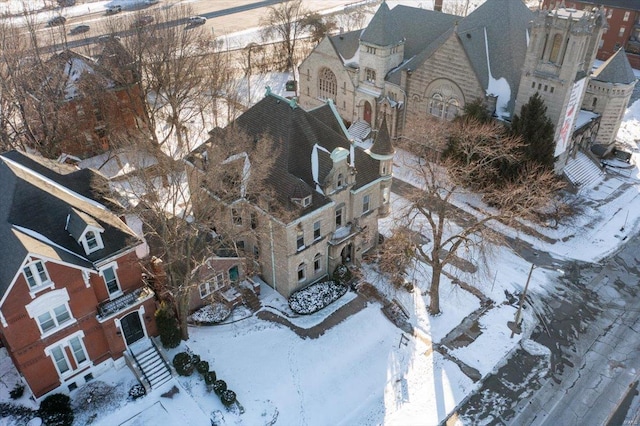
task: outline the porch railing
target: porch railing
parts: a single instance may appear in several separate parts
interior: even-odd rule
[[[97,316],[99,320],[104,319],[135,305],[155,295],[149,286],[143,286],[131,292],[118,297],[115,299],[104,302],[98,305],[97,312],[98,310]]]

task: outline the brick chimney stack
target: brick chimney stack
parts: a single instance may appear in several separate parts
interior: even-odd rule
[[[435,0],[434,5],[434,11],[442,11],[443,1],[444,0]]]

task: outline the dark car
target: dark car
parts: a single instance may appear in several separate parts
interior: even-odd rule
[[[62,25],[66,22],[66,18],[62,16],[56,16],[48,21],[47,24],[47,25],[51,27],[56,26]]]
[[[132,27],[135,28],[140,28],[150,24],[154,21],[154,17],[150,15],[143,15],[134,20],[133,24],[132,22]]]
[[[108,14],[114,14],[119,13],[123,10],[122,9],[121,5],[115,5],[107,7],[106,12]]]
[[[79,34],[88,32],[90,30],[90,26],[88,25],[80,25],[75,27],[70,31],[71,36],[72,35]]]

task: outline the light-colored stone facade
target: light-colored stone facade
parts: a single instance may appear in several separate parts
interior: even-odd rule
[[[384,2],[367,28],[363,31],[325,38],[300,65],[300,104],[304,107],[314,107],[329,96],[318,92],[320,68],[330,69],[337,81],[338,90],[334,98],[340,114],[347,124],[363,120],[376,130],[384,117],[389,125],[391,138],[402,136],[404,124],[408,119],[437,116],[443,119],[452,119],[461,112],[465,105],[478,99],[498,117],[508,122],[536,92],[542,97],[547,108],[547,114],[556,128],[557,158],[558,170],[562,169],[575,145],[573,121],[566,119],[570,112],[585,109],[602,115],[600,130],[590,143],[611,144],[621,121],[621,115],[633,85],[623,87],[591,82],[590,76],[599,41],[606,26],[606,19],[600,10],[562,9],[533,13],[517,0],[488,0],[467,18],[452,17],[447,24],[447,15],[401,6],[390,10]],[[425,22],[421,28],[399,28],[401,39],[384,25],[400,21],[409,27],[414,15]],[[430,23],[440,25],[441,31],[428,41],[419,34]],[[410,36],[425,42],[423,46],[410,45]],[[599,92],[597,108],[590,107],[595,91]],[[376,37],[381,41],[400,40],[386,45],[372,43]],[[350,58],[342,56],[348,51]]]

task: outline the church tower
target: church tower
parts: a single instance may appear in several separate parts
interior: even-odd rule
[[[542,10],[531,23],[528,46],[514,113],[519,114],[522,106],[528,102],[530,97],[537,92],[543,99],[547,108],[547,115],[555,125],[556,163],[558,167],[563,167],[570,152],[574,121],[580,108],[586,87],[587,78],[592,67],[599,41],[606,22],[601,12],[597,10],[590,11],[565,8],[560,8],[552,11]]]

